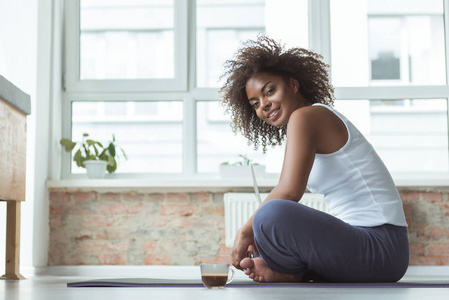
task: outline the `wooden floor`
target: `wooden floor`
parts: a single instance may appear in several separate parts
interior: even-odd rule
[[[286,299],[323,299],[368,300],[375,299],[388,300],[392,299],[397,300],[408,299],[412,300],[439,299],[449,299],[449,289],[445,288],[253,288],[225,288],[221,290],[209,290],[205,288],[67,288],[66,284],[70,282],[103,278],[146,277],[153,277],[178,279],[195,278],[199,276],[199,267],[170,266],[118,267],[110,267],[85,266],[81,267],[53,267],[34,270],[29,274],[22,272],[28,279],[22,280],[0,280],[0,299],[11,300],[26,300],[81,299],[86,300],[141,299],[152,300],[156,299],[215,300],[228,299],[245,300]],[[407,273],[404,279],[423,280],[449,280],[449,267],[411,267]],[[246,276],[238,270],[236,276],[243,278]]]

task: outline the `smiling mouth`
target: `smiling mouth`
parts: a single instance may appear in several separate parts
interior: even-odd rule
[[[272,119],[278,114],[279,110],[280,109],[276,110],[271,113],[266,117],[271,120]]]

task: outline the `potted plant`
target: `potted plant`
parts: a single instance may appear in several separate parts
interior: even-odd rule
[[[86,168],[88,177],[91,178],[103,178],[107,169],[108,173],[113,173],[117,168],[116,156],[118,157],[116,149],[119,149],[127,160],[127,157],[123,149],[117,146],[115,140],[115,136],[112,135],[113,138],[106,147],[99,142],[88,138],[89,134],[84,132],[82,142],[75,142],[64,138],[60,140],[60,144],[64,147],[67,152],[71,152],[76,149],[73,159],[78,167]]]
[[[253,163],[251,159],[249,159],[247,155],[239,154],[238,156],[242,159],[238,161],[233,163],[228,162],[224,162],[220,165],[219,169],[221,177],[226,178],[251,178],[251,164],[253,164],[254,172],[257,177],[265,177],[265,166],[257,164],[258,163]]]

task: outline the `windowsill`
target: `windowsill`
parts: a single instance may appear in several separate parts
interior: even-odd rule
[[[98,190],[96,189],[119,190],[148,189],[162,191],[208,191],[212,192],[243,191],[253,191],[253,186],[251,178],[245,179],[218,179],[220,178],[206,179],[149,179],[85,179],[51,180],[47,180],[47,188],[57,189],[62,188],[74,189],[74,188]],[[272,189],[276,185],[278,180],[274,178],[257,179],[258,186],[262,193]]]
[[[237,179],[229,179],[217,177],[207,178],[196,178],[186,179],[178,178],[174,179],[158,178],[119,178],[97,179],[89,179],[81,178],[58,180],[47,180],[47,188],[82,188],[103,189],[101,188],[112,189],[157,189],[178,191],[181,190],[216,191],[241,190],[252,190],[253,186],[251,178]],[[428,188],[449,187],[449,173],[433,174],[420,174],[419,177],[408,174],[394,174],[393,176],[395,183],[398,188]],[[278,184],[278,177],[273,176],[265,178],[258,178],[257,182],[260,189],[265,192]]]

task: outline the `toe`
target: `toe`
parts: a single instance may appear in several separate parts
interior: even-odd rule
[[[244,258],[240,263],[240,266],[244,269],[252,268],[254,265],[254,261],[253,263],[252,259],[248,258]]]

